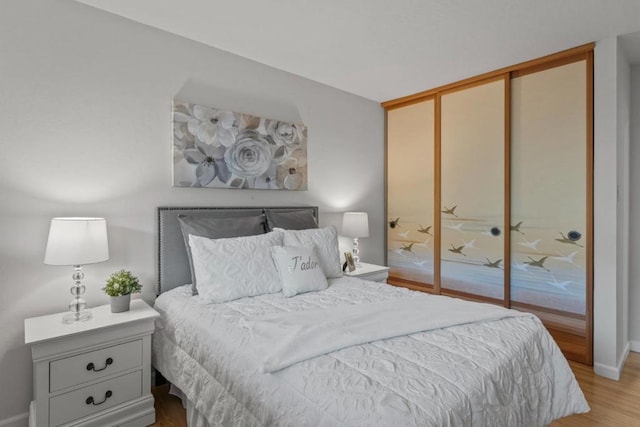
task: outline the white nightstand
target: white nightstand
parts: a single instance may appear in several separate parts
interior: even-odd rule
[[[357,268],[353,272],[344,271],[347,276],[356,277],[367,280],[386,283],[387,279],[389,275],[389,267],[370,264],[360,262],[361,266]]]
[[[44,427],[57,426],[114,426],[125,427],[147,426],[155,422],[154,398],[151,394],[151,338],[154,328],[154,319],[160,315],[141,299],[131,301],[131,311],[111,314],[109,305],[90,308],[93,318],[87,321],[71,324],[62,324],[63,313],[33,318],[25,320],[25,343],[31,345],[34,368],[34,398],[30,410],[30,426]]]

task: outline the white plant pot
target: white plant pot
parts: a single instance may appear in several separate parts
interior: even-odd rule
[[[127,312],[130,308],[130,300],[131,294],[119,296],[111,296],[110,298],[111,312],[114,313]]]

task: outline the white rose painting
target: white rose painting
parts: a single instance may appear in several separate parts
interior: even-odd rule
[[[173,185],[179,187],[195,187],[249,189],[299,190],[307,190],[307,129],[305,125],[288,123],[184,102],[174,101],[173,108]]]

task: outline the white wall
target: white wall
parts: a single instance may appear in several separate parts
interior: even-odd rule
[[[630,148],[629,143],[630,121],[630,66],[621,45],[619,37],[617,43],[617,153],[618,157],[617,166],[617,180],[618,184],[617,205],[617,250],[618,254],[617,263],[617,274],[619,282],[619,288],[617,294],[617,334],[616,353],[619,360],[624,361],[629,351],[628,318],[629,283],[629,162]]]
[[[594,54],[594,369],[596,373],[614,379],[619,378],[629,347],[626,322],[628,305],[625,297],[628,292],[628,255],[624,252],[628,246],[628,151],[629,141],[628,134],[629,98],[626,94],[630,88],[628,65],[620,49],[617,36],[597,42]]]
[[[156,206],[166,205],[319,205],[321,225],[339,224],[343,210],[368,211],[372,236],[361,240],[362,260],[379,263],[383,262],[384,112],[377,103],[178,37],[66,0],[3,0],[0,18],[0,278],[0,425],[26,425],[24,414],[32,397],[31,351],[23,342],[23,319],[64,310],[70,298],[71,268],[44,266],[43,257],[50,217],[71,215],[104,216],[108,221],[111,255],[109,262],[85,267],[88,303],[92,306],[108,302],[100,290],[104,278],[114,270],[127,267],[142,278],[145,299],[152,300],[155,282]],[[267,117],[304,122],[308,127],[309,191],[294,192],[171,188],[171,100],[175,98]]]
[[[640,194],[638,190],[640,186],[640,65],[634,65],[631,69],[631,87],[630,142],[630,164],[636,166],[630,168],[630,186],[633,190],[630,196],[630,218],[637,218],[640,213]],[[629,318],[629,333],[632,351],[640,351],[640,262],[636,262],[640,259],[640,227],[633,221],[630,230],[630,249],[629,258],[634,261],[630,263]]]

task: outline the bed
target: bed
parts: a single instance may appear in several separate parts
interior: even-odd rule
[[[190,426],[363,426],[544,426],[561,417],[590,410],[567,362],[536,316],[489,305],[426,294],[331,273],[324,289],[299,293],[287,298],[288,286],[283,278],[283,290],[242,297],[226,296],[218,302],[207,289],[201,275],[192,277],[192,270],[198,270],[201,263],[187,253],[190,244],[195,258],[199,241],[214,245],[229,240],[247,240],[264,238],[245,231],[263,218],[267,237],[284,231],[266,232],[275,226],[290,229],[293,236],[320,235],[325,229],[306,230],[317,222],[317,207],[282,207],[274,208],[159,208],[158,297],[154,306],[161,315],[154,334],[153,364],[184,400]],[[213,218],[218,238],[190,237],[186,245],[180,218],[188,216],[199,224]],[[322,244],[314,246],[321,271],[325,266]],[[207,263],[232,262],[219,253]],[[198,281],[197,294],[191,283],[196,277]],[[265,270],[257,273],[268,280],[264,262]],[[255,218],[253,225],[246,218]]]

